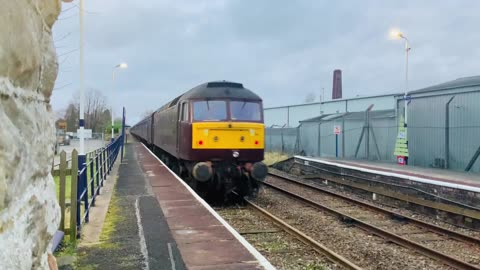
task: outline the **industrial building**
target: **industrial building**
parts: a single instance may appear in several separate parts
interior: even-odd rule
[[[266,127],[297,127],[303,120],[326,114],[330,114],[352,112],[358,112],[366,110],[370,105],[374,104],[372,110],[376,111],[381,110],[393,110],[396,106],[397,96],[403,96],[403,94],[398,93],[396,94],[390,94],[374,96],[349,98],[350,99],[338,99],[329,101],[285,106],[266,108],[264,111],[265,123]]]
[[[349,159],[355,158],[395,162],[394,150],[395,140],[398,134],[399,116],[403,115],[404,101],[403,93],[363,97],[297,105],[268,108],[264,110],[267,137],[266,142],[267,150],[300,153],[311,156],[334,157]],[[443,168],[461,171],[480,172],[480,161],[475,159],[480,153],[480,76],[462,78],[409,92],[408,119],[408,132],[409,164],[417,166]],[[334,133],[334,126],[342,126],[342,133],[336,137]],[[372,104],[371,110],[368,114],[364,113]]]

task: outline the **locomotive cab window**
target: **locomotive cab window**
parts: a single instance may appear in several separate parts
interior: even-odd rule
[[[189,117],[189,112],[188,108],[189,110],[188,104],[189,103],[185,102],[183,104],[182,102],[181,109],[181,113],[180,120],[184,122],[187,122]]]
[[[261,109],[260,104],[256,102],[236,101],[231,101],[230,104],[230,110],[231,118],[232,120],[249,121],[260,121],[261,119]]]
[[[197,101],[193,103],[193,119],[196,121],[221,121],[227,119],[227,109],[225,101],[217,100],[212,100],[208,101]]]

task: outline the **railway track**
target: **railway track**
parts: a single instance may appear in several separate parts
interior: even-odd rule
[[[302,269],[328,269],[332,270],[345,269],[346,267],[329,258],[326,254],[315,249],[309,244],[299,238],[291,231],[287,231],[282,225],[274,221],[279,219],[251,202],[247,205],[240,207],[222,207],[214,209],[248,241],[264,255],[273,265],[279,269],[299,270]]]
[[[346,269],[358,270],[362,269],[342,256],[336,253],[299,230],[290,225],[281,219],[272,214],[265,209],[256,204],[249,200],[245,199],[247,205],[258,211],[282,229],[298,239],[304,243],[308,245],[314,250],[321,254],[325,255],[330,261],[339,265],[340,265]]]
[[[423,255],[457,269],[480,269],[480,239],[450,230],[384,209],[372,204],[365,202],[316,186],[310,185],[294,179],[274,174],[272,174],[263,185],[278,191],[317,209],[330,213],[355,226]]]

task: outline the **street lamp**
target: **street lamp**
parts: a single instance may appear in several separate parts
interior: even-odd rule
[[[113,94],[115,82],[115,71],[118,69],[124,69],[128,68],[128,65],[125,63],[120,63],[113,68],[112,77],[112,92],[111,117],[111,141],[115,140],[114,139],[114,124],[113,101],[114,96]]]
[[[411,50],[408,38],[401,32],[397,30],[392,30],[390,33],[391,37],[396,38],[400,38],[405,40],[405,82],[404,103],[404,116],[405,142],[407,153],[408,155],[408,135],[407,131],[408,113],[408,107],[407,109],[409,97],[408,96],[408,59],[410,48]]]
[[[81,165],[85,158],[84,137],[84,127],[85,123],[84,118],[85,89],[84,82],[84,0],[79,0],[79,14],[80,36],[80,42],[79,47],[80,51],[79,54],[80,62],[79,66],[80,80],[80,90],[79,127],[78,138],[79,136],[79,165]]]
[[[404,95],[405,107],[405,126],[407,126],[407,117],[408,113],[407,106],[408,100],[407,102],[408,90],[408,57],[410,49],[409,41],[407,37],[404,34],[397,30],[392,30],[390,34],[391,34],[392,37],[396,38],[400,38],[405,40],[405,60],[406,58],[405,65],[405,91]]]

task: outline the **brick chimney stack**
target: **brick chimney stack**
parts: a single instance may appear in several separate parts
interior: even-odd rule
[[[338,70],[334,70],[333,77],[333,84],[332,95],[332,99],[341,99],[342,97],[342,79],[341,70],[337,69]]]

